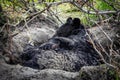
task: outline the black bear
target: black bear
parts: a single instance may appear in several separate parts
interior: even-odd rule
[[[69,17],[66,21],[66,23],[61,26],[56,32],[54,36],[47,42],[42,44],[40,47],[40,48],[45,49],[51,49],[64,48],[62,47],[66,48],[70,48],[74,45],[74,41],[69,38],[69,36],[74,35],[76,35],[82,30],[80,29],[84,30],[85,29],[83,25],[82,26],[81,22],[79,18],[74,18],[73,21],[71,17]]]

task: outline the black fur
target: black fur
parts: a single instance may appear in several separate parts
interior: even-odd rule
[[[73,21],[71,17],[69,17],[66,21],[66,23],[61,26],[56,32],[56,34],[52,37],[54,38],[52,38],[47,42],[41,45],[40,48],[45,49],[53,49],[60,48],[71,49],[74,45],[74,41],[70,40],[72,39],[67,38],[72,35],[77,35],[80,31],[83,32],[81,31],[85,32],[84,27],[81,23],[80,19],[78,18],[74,18]]]

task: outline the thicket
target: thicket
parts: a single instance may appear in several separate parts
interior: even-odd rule
[[[14,59],[12,55],[11,47],[12,43],[12,39],[15,35],[19,34],[21,30],[20,30],[16,33],[15,34],[15,30],[10,29],[14,26],[14,27],[24,20],[25,24],[27,23],[36,17],[41,14],[45,16],[50,18],[50,19],[54,20],[59,23],[57,24],[62,24],[66,18],[70,16],[73,17],[79,17],[84,25],[91,27],[95,25],[99,26],[99,25],[103,23],[107,23],[112,25],[114,23],[116,24],[120,22],[120,0],[0,0],[0,55],[8,54],[8,55],[13,62],[14,60]],[[119,52],[113,50],[115,54],[119,56]],[[119,63],[116,64],[119,65]],[[105,33],[104,31],[103,33]],[[111,45],[113,45],[112,43]],[[108,38],[109,40],[109,37]]]

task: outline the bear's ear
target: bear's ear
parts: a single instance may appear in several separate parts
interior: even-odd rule
[[[71,17],[68,17],[66,21],[66,23],[71,24],[73,23],[71,22],[73,22]]]
[[[75,26],[79,26],[81,22],[79,18],[74,18],[73,21],[73,25]]]

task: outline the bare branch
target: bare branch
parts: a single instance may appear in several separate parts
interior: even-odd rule
[[[81,7],[76,3],[75,2],[73,3],[72,4],[85,13],[90,14],[100,14],[98,15],[105,14],[112,14],[118,12],[116,11],[92,11],[86,10]]]
[[[52,6],[50,5],[48,6],[46,6],[48,7],[43,10],[35,13],[34,13],[27,17],[32,17],[38,15],[36,14],[40,14],[47,10]]]
[[[75,1],[73,0],[69,0],[71,1],[66,1],[54,2],[49,3],[51,2],[47,3],[49,2],[45,2],[45,4],[50,5],[59,5],[65,3],[73,3]]]
[[[90,40],[90,41],[92,44],[94,48],[97,52],[98,54],[101,58],[104,63],[109,66],[116,68],[115,66],[107,62],[106,61],[101,53],[97,48],[94,42],[90,36],[88,32],[85,34],[87,34]]]
[[[55,11],[50,10],[49,12],[56,17],[58,21],[62,24],[64,23],[60,20],[60,18],[53,12]]]
[[[95,23],[98,27],[104,34],[109,40],[112,44],[113,43],[112,39],[108,36],[106,32],[101,28],[99,24],[97,24],[97,22],[90,20]]]

